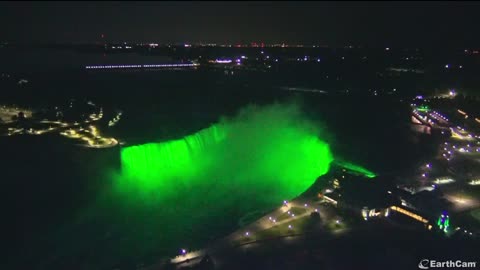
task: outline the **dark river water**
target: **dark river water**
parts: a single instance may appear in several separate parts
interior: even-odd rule
[[[104,106],[106,113],[120,109],[123,113],[119,125],[104,131],[131,144],[135,144],[179,138],[207,127],[225,115],[232,115],[247,104],[270,104],[274,102],[300,102],[306,116],[320,124],[325,131],[322,138],[329,143],[335,156],[363,166],[379,174],[408,169],[424,157],[428,139],[414,135],[409,127],[408,105],[395,98],[338,95],[333,89],[328,94],[287,92],[280,89],[285,86],[296,87],[314,86],[329,90],[328,85],[319,85],[316,78],[321,75],[311,71],[278,71],[267,73],[240,71],[228,76],[221,70],[134,71],[122,72],[86,72],[82,66],[98,64],[151,64],[170,60],[159,56],[83,54],[66,51],[0,51],[0,70],[14,78],[26,78],[30,83],[21,87],[12,81],[2,82],[9,93],[3,95],[4,101],[22,102],[34,107],[56,104],[71,98],[91,100]],[[0,170],[2,174],[3,194],[5,244],[10,250],[6,259],[1,261],[11,269],[128,269],[135,269],[136,265],[154,263],[163,257],[175,255],[181,247],[198,248],[236,229],[241,224],[268,209],[259,209],[257,213],[243,213],[231,208],[220,216],[208,215],[208,209],[198,209],[204,214],[196,216],[194,220],[189,216],[159,218],[156,213],[165,209],[160,205],[129,204],[111,192],[112,182],[111,173],[119,170],[119,149],[93,150],[74,147],[53,136],[30,138],[0,138],[3,154]]]

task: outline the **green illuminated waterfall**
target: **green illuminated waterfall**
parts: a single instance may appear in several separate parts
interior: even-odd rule
[[[177,140],[126,147],[121,150],[122,172],[118,180],[118,187],[125,193],[140,197],[147,201],[176,202],[178,206],[191,207],[201,205],[208,205],[212,207],[231,206],[241,201],[246,208],[277,204],[284,199],[290,199],[300,194],[310,187],[318,177],[328,172],[333,157],[328,144],[320,139],[322,132],[315,124],[304,118],[297,106],[275,104],[263,107],[250,106],[242,110],[234,118],[223,118],[218,123],[196,133]]]

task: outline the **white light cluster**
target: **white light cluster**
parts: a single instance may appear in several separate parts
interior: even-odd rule
[[[198,64],[153,64],[151,65],[110,65],[106,66],[102,65],[92,66],[87,66],[84,68],[89,69],[116,69],[135,68],[148,68],[167,67],[192,67],[200,65]]]

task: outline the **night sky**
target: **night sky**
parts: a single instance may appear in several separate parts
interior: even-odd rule
[[[246,43],[250,42],[319,44],[334,46],[352,45],[375,46],[397,46],[420,47],[425,46],[458,47],[480,47],[480,36],[477,31],[480,24],[480,3],[470,2],[339,2],[188,2],[177,2],[0,2],[0,41],[19,42],[93,42],[99,40],[102,33],[108,41],[175,43],[179,42]]]

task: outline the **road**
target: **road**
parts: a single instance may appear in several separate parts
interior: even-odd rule
[[[247,242],[238,245],[239,240],[244,239],[248,231],[249,235],[254,235],[256,232],[269,229],[275,226],[279,226],[310,215],[314,211],[318,211],[322,218],[322,224],[333,217],[317,202],[306,200],[295,200],[285,204],[250,224],[232,233],[224,238],[217,241],[205,249],[189,252],[171,259],[172,263],[183,266],[182,267],[194,265],[199,262],[204,255],[208,254],[215,260],[216,264],[221,263],[223,255],[222,254],[227,250],[238,248],[245,248],[252,245],[258,245],[258,243],[264,243],[265,240]],[[303,214],[292,216],[284,220],[276,222],[273,221],[281,215],[287,212],[294,207],[307,210]],[[302,234],[304,233],[298,234],[279,235],[280,238],[285,237],[284,241],[293,241],[293,239],[304,235]]]

